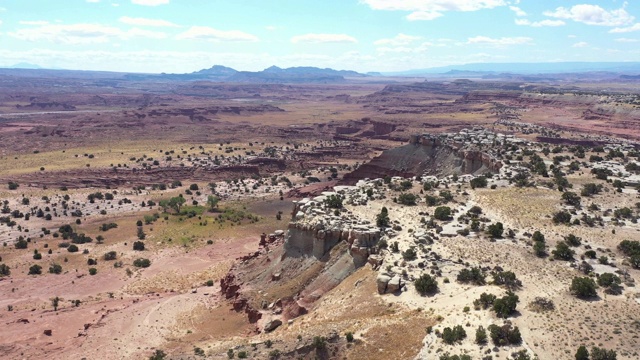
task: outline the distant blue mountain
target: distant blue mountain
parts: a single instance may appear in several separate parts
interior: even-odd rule
[[[368,76],[354,71],[342,70],[336,70],[328,68],[306,67],[301,67],[281,68],[276,66],[272,66],[261,71],[256,72],[248,71],[238,71],[232,68],[220,65],[214,65],[213,67],[186,74],[130,74],[125,77],[133,80],[156,79],[183,81],[194,81],[201,80],[236,83],[304,83],[308,82],[315,83],[329,83],[342,82],[346,81],[345,77],[364,77]]]
[[[18,63],[8,67],[6,68],[13,69],[44,69],[38,65],[33,64],[25,62],[21,62],[19,63]]]
[[[396,72],[387,72],[382,74],[386,76],[416,76],[440,74],[447,74],[453,76],[459,76],[463,73],[503,73],[526,74],[536,74],[598,72],[633,73],[640,73],[640,62],[551,62],[549,63],[477,63],[445,66],[411,70]]]

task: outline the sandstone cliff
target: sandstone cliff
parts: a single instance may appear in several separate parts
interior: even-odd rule
[[[305,199],[294,203],[291,221],[286,232],[279,232],[261,240],[261,250],[239,259],[221,283],[221,290],[224,296],[232,302],[234,310],[246,312],[250,320],[255,323],[264,318],[266,324],[258,324],[262,330],[274,325],[274,319],[287,320],[303,314],[325,293],[331,290],[356,270],[368,262],[378,267],[380,261],[376,255],[377,249],[376,245],[381,235],[380,230],[346,211],[334,215],[334,209],[329,208],[325,200],[328,196],[340,194],[326,193],[313,199]]]
[[[471,146],[464,138],[457,141],[452,138],[444,138],[416,135],[411,137],[409,144],[397,148],[386,150],[379,156],[350,173],[345,175],[340,184],[352,185],[365,178],[380,178],[386,175],[391,176],[411,177],[415,176],[432,175],[445,176],[455,174],[482,174],[486,172],[498,172],[503,163],[487,152],[481,150],[480,146]]]

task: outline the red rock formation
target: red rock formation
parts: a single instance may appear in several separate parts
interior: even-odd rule
[[[416,135],[411,137],[410,144],[385,151],[379,156],[350,173],[346,174],[339,184],[353,185],[359,180],[367,178],[380,178],[386,175],[407,177],[420,176],[424,174],[447,175],[455,173],[470,174],[485,171],[498,172],[502,165],[501,161],[493,158],[488,154],[480,151],[463,149],[463,144],[449,143],[444,143],[438,138],[427,138]]]

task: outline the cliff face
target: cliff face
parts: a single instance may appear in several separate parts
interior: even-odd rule
[[[439,138],[415,135],[411,137],[409,144],[397,148],[386,150],[379,156],[350,173],[345,175],[340,184],[353,185],[358,181],[367,178],[380,178],[386,175],[408,177],[427,175],[434,175],[445,176],[455,174],[481,174],[488,171],[497,173],[502,166],[501,161],[492,157],[489,153],[467,147],[465,142],[445,141]]]
[[[337,216],[328,214],[322,203],[323,195],[312,200],[306,199],[299,202],[294,202],[294,208],[284,244],[285,256],[291,257],[304,256],[312,256],[320,260],[336,245],[344,240],[348,245],[349,253],[353,259],[354,267],[357,268],[365,264],[380,237],[380,230],[349,215]]]
[[[246,313],[252,323],[258,323],[262,318],[287,320],[306,313],[308,308],[325,293],[333,288],[359,268],[369,262],[378,267],[380,261],[376,254],[376,245],[381,235],[380,230],[364,221],[344,211],[338,216],[323,202],[330,193],[326,193],[321,197],[294,202],[291,221],[286,232],[282,232],[262,238],[259,251],[240,258],[221,282],[221,291],[225,298],[231,300],[234,310]]]

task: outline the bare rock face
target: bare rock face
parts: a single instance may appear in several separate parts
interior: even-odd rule
[[[293,319],[300,316],[308,313],[308,310],[292,298],[282,299],[283,317],[287,319]]]
[[[376,280],[378,293],[382,295],[386,293],[387,291],[388,284],[391,279],[392,278],[388,275],[384,273],[379,273]]]
[[[339,194],[326,192],[321,196],[316,197],[312,200],[307,198],[294,203],[294,207],[288,231],[285,237],[285,256],[313,256],[319,260],[337,244],[343,241],[348,242],[349,250],[356,268],[363,266],[371,254],[375,253],[375,246],[380,238],[381,234],[379,229],[371,225],[360,222],[354,217],[333,215],[330,210],[325,208],[324,201],[330,196],[340,196]]]
[[[399,291],[401,289],[402,285],[402,280],[400,276],[396,275],[391,278],[391,279],[387,285],[387,292],[390,293],[395,293]]]
[[[265,325],[263,329],[264,332],[270,332],[282,325],[282,321],[279,319],[275,318],[268,321]]]
[[[235,283],[235,275],[230,272],[223,278],[220,281],[221,292],[225,295],[225,298],[230,299],[237,297],[240,286],[239,284]]]
[[[352,172],[345,175],[340,184],[354,185],[360,180],[367,178],[380,178],[385,175],[392,176],[410,177],[426,175],[481,174],[488,171],[493,172],[498,172],[503,164],[496,156],[486,149],[495,142],[501,142],[512,139],[481,128],[464,129],[458,133],[431,135],[433,134],[412,135],[407,145],[387,150],[367,163]]]
[[[388,293],[394,293],[399,292],[403,285],[402,279],[399,275],[389,274],[381,272],[377,277],[376,281],[378,293],[381,295]]]
[[[332,289],[354,272],[372,259],[372,266],[377,268],[383,260],[377,253],[377,244],[382,234],[377,227],[343,209],[336,213],[328,204],[326,200],[333,196],[338,196],[352,203],[361,203],[362,190],[354,187],[337,189],[338,192],[324,193],[320,196],[295,202],[291,220],[286,231],[277,231],[272,234],[261,234],[260,239],[260,247],[258,251],[237,259],[238,261],[220,282],[221,294],[228,299],[235,311],[246,313],[251,323],[255,323],[265,316],[270,317],[261,330],[268,332],[280,326],[282,322],[307,313],[307,309],[324,294]],[[270,293],[275,281],[281,292],[277,294],[281,298],[270,306],[254,294]],[[301,285],[296,279],[300,276],[305,276],[307,280]]]
[[[373,124],[373,130],[375,133],[375,135],[386,135],[396,130],[396,126],[397,125],[388,123],[375,121],[371,123]]]

